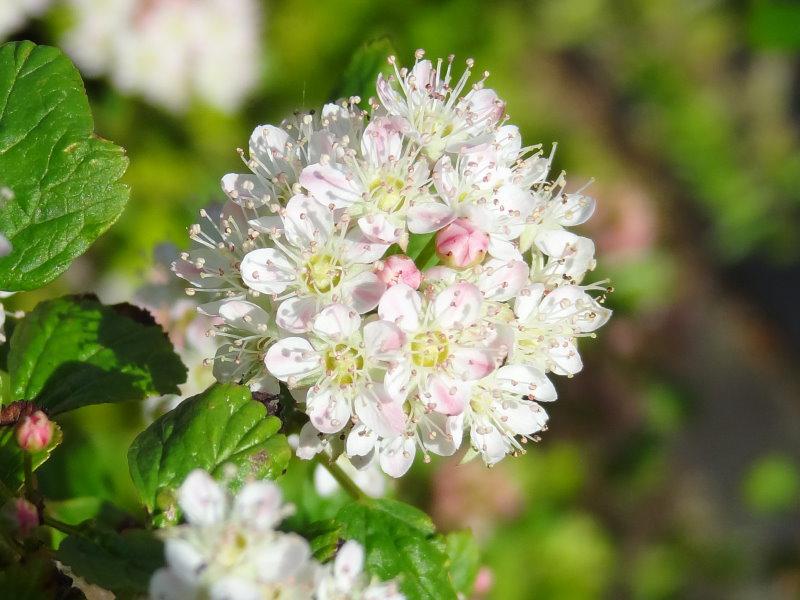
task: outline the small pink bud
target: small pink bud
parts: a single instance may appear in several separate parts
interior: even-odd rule
[[[383,262],[383,266],[377,271],[377,275],[388,287],[401,283],[407,284],[414,289],[418,289],[421,283],[422,275],[420,271],[412,259],[405,255],[398,254],[390,256]]]
[[[11,498],[5,505],[3,509],[4,519],[8,522],[13,533],[23,538],[28,536],[39,524],[39,514],[35,505],[23,498]]]
[[[481,596],[486,595],[492,589],[494,581],[493,573],[491,569],[483,565],[479,570],[474,583],[474,593]]]
[[[16,435],[17,440],[21,448],[29,452],[35,452],[41,450],[49,445],[53,435],[53,424],[42,411],[37,411],[32,414],[23,418],[17,426]]]
[[[465,268],[476,265],[483,261],[489,245],[489,239],[488,235],[476,227],[467,218],[459,218],[437,232],[435,240],[437,254],[442,262],[450,267]]]

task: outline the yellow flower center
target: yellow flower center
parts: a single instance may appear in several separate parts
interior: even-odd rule
[[[318,254],[311,257],[307,263],[303,273],[305,282],[312,291],[323,293],[327,293],[337,286],[341,282],[342,269],[338,260],[327,254]]]
[[[324,359],[325,372],[339,385],[348,385],[353,383],[355,379],[356,373],[364,368],[364,359],[361,353],[358,349],[346,344],[338,344],[328,350]]]
[[[429,332],[419,333],[412,338],[411,343],[411,349],[412,361],[416,366],[423,367],[435,367],[441,364],[447,359],[449,352],[447,336],[443,333],[439,331],[427,331]]]
[[[404,200],[404,196],[402,192],[405,186],[404,181],[396,177],[388,176],[384,176],[375,180],[370,186],[370,191],[375,202],[379,209],[384,212],[390,213],[398,209],[402,206]]]

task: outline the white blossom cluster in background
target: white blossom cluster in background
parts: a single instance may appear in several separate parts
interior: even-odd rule
[[[234,498],[203,470],[196,470],[188,476],[178,491],[178,501],[187,523],[163,530],[167,566],[155,572],[150,583],[150,597],[154,600],[188,600],[206,598],[213,600],[259,600],[265,598],[279,598],[289,600],[400,600],[404,598],[393,582],[372,581],[363,573],[364,550],[356,541],[348,541],[338,551],[334,561],[324,565],[314,559],[308,541],[296,534],[279,531],[275,528],[291,513],[291,507],[283,503],[280,488],[272,482],[258,481],[246,484]]]
[[[40,16],[49,6],[53,0],[0,0],[0,41],[4,41],[9,34],[22,27],[28,19]]]
[[[262,61],[262,33],[260,5],[257,0],[67,0],[72,10],[74,22],[62,40],[63,46],[84,73],[93,76],[108,75],[115,86],[125,93],[136,94],[155,104],[174,111],[184,109],[193,98],[228,112],[235,110],[258,83]]]
[[[595,263],[593,242],[568,231],[591,217],[596,203],[581,191],[567,192],[564,174],[548,179],[551,159],[539,146],[524,146],[517,128],[507,122],[504,102],[484,84],[488,72],[471,84],[472,60],[461,75],[453,75],[453,58],[431,62],[419,51],[412,69],[399,68],[392,56],[393,76],[377,78],[377,100],[371,100],[370,114],[357,109],[357,99],[325,105],[319,113],[301,115],[278,126],[262,125],[253,132],[246,162],[252,173],[225,175],[221,184],[229,199],[220,216],[201,211],[203,222],[189,229],[195,244],[172,268],[190,283],[187,293],[202,296],[201,312],[222,318],[223,324],[210,332],[222,342],[214,360],[215,377],[277,392],[277,381],[285,382],[311,419],[301,431],[297,454],[306,459],[323,450],[333,457],[343,452],[358,467],[377,461],[385,473],[398,478],[408,470],[416,454],[453,455],[467,434],[472,451],[490,465],[523,449],[523,444],[546,426],[547,416],[540,403],[556,400],[556,390],[547,375],[574,375],[583,368],[576,341],[591,334],[608,320],[611,312],[601,305],[606,287],[582,282]],[[439,265],[425,269],[431,257],[439,259]],[[416,245],[432,238],[420,253]]]

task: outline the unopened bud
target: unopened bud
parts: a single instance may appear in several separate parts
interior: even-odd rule
[[[21,448],[29,452],[36,452],[48,446],[52,440],[53,432],[53,425],[43,411],[37,411],[32,414],[25,417],[19,422],[16,432],[16,438]]]
[[[38,510],[34,504],[23,498],[12,498],[3,506],[3,517],[14,535],[23,538],[28,536],[39,524],[39,515]]]
[[[412,259],[406,255],[399,254],[390,256],[384,260],[382,268],[377,271],[377,276],[389,287],[399,283],[403,283],[415,289],[419,288],[422,278],[422,274]]]
[[[488,235],[476,227],[467,218],[459,218],[437,232],[435,240],[437,255],[443,263],[450,267],[465,268],[480,264],[483,260],[488,249],[489,241]]]

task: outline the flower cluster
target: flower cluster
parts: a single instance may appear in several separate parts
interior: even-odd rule
[[[178,502],[188,523],[164,530],[166,566],[155,572],[150,583],[150,597],[154,600],[190,600],[194,598],[209,598],[213,600],[254,600],[264,598],[334,600],[400,600],[404,598],[393,583],[370,582],[363,573],[364,550],[357,542],[348,541],[340,548],[334,561],[323,566],[312,557],[309,543],[299,535],[275,529],[292,508],[283,504],[280,488],[272,482],[259,481],[246,484],[233,499],[223,487],[202,470],[196,470],[189,475],[178,491]]]
[[[287,121],[279,127],[264,125],[254,131],[245,161],[252,173],[226,175],[221,182],[229,200],[218,216],[201,211],[204,222],[190,227],[195,247],[174,264],[174,270],[191,283],[187,293],[205,295],[200,311],[224,320],[212,333],[223,341],[213,364],[217,378],[245,382],[260,390],[277,392],[279,380],[289,388],[310,418],[300,434],[298,456],[309,458],[318,452],[344,453],[358,466],[377,461],[386,473],[397,478],[408,470],[416,454],[455,454],[467,432],[472,451],[490,465],[522,450],[524,442],[546,427],[547,415],[540,403],[556,400],[556,391],[547,374],[572,376],[583,368],[576,339],[593,334],[611,315],[602,305],[605,286],[581,284],[586,273],[594,267],[594,243],[568,230],[590,218],[595,204],[582,190],[567,191],[564,174],[548,180],[552,157],[537,146],[523,146],[518,128],[507,123],[504,102],[484,84],[488,73],[470,85],[473,60],[459,77],[453,76],[453,58],[431,62],[418,50],[413,69],[399,68],[391,56],[392,76],[379,75],[370,113],[357,109],[357,97]]]
[[[73,25],[65,34],[63,45],[84,73],[91,75],[109,74],[115,86],[124,92],[143,95],[148,101],[171,110],[181,110],[195,97],[226,112],[236,109],[258,82],[262,53],[259,3],[253,0],[68,0],[73,12]]]

